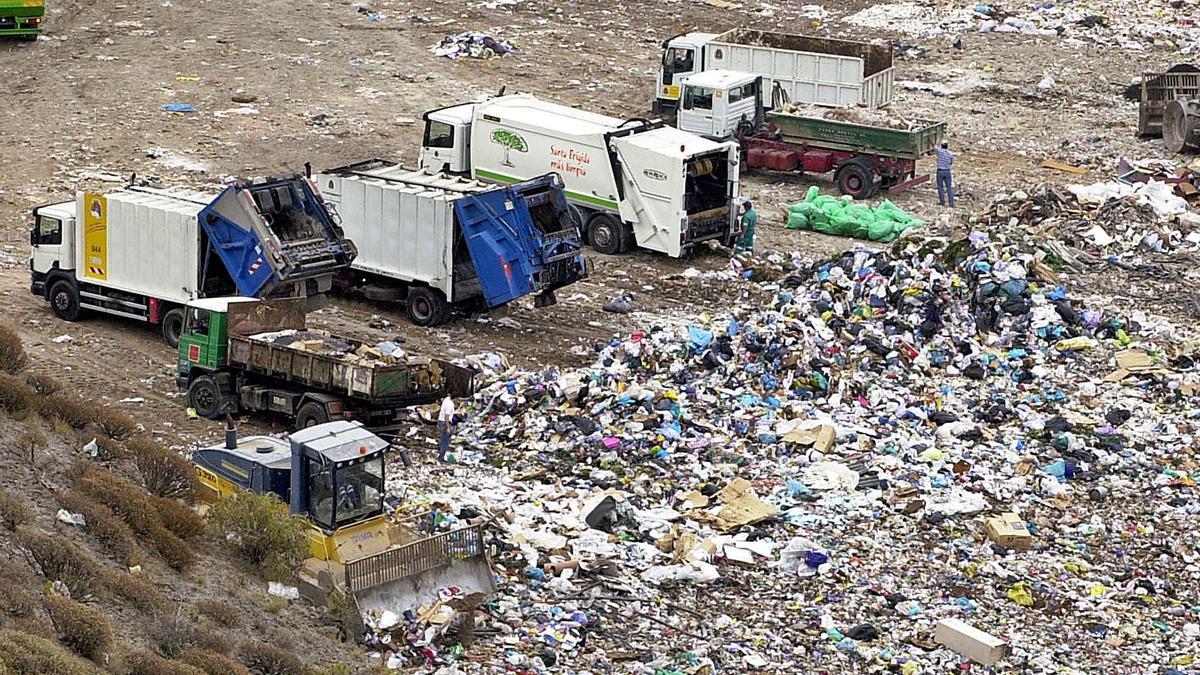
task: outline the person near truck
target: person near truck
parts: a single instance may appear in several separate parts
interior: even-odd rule
[[[751,201],[747,199],[742,203],[743,211],[741,215],[743,233],[742,237],[735,247],[735,253],[748,252],[753,255],[754,251],[754,243],[757,220],[757,214],[752,205]]]
[[[439,442],[439,449],[438,460],[444,462],[446,459],[450,444],[452,428],[455,420],[455,408],[451,396],[446,396],[441,405],[438,420]]]
[[[952,175],[952,166],[954,159],[954,155],[948,148],[948,143],[944,142],[936,150],[936,176],[939,204],[945,207],[948,198],[949,206],[953,208],[955,204]]]

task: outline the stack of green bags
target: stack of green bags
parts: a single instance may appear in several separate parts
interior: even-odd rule
[[[846,236],[880,242],[890,242],[910,227],[923,225],[922,221],[914,218],[887,199],[877,207],[856,203],[849,197],[838,198],[821,194],[818,186],[811,186],[803,203],[791,205],[788,209],[787,227],[791,229],[810,229],[831,235]]]

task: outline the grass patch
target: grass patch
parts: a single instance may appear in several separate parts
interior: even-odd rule
[[[108,507],[132,529],[139,540],[154,548],[172,568],[180,572],[195,563],[195,554],[185,542],[165,527],[158,511],[150,496],[117,474],[97,466],[91,465],[85,467],[75,483],[76,489]]]
[[[251,675],[247,668],[232,658],[219,653],[197,648],[186,650],[179,660],[189,664],[201,670],[207,675]]]
[[[40,675],[44,674],[65,675],[104,675],[105,671],[91,663],[65,650],[57,643],[51,640],[14,630],[1,630],[0,635],[0,672],[22,675]]]
[[[0,326],[0,371],[13,374],[23,371],[28,366],[28,358],[21,339],[17,333],[7,326]]]
[[[40,396],[49,396],[57,393],[63,390],[63,386],[61,382],[54,378],[48,375],[37,373],[26,373],[25,378],[25,382]]]
[[[105,551],[127,567],[139,564],[143,556],[131,528],[107,506],[75,490],[55,492],[55,498],[61,507],[84,516],[86,521],[85,531],[92,535],[103,547]]]
[[[63,582],[74,598],[85,599],[93,597],[102,585],[100,567],[88,553],[69,539],[60,535],[47,534],[26,529],[17,532],[14,537],[14,543],[23,548],[35,564],[42,576],[50,580]]]
[[[240,628],[243,623],[240,610],[228,603],[217,600],[200,600],[195,603],[195,607],[200,615],[223,627],[233,629]]]
[[[7,531],[14,531],[19,527],[30,523],[34,518],[34,512],[27,506],[25,498],[14,495],[8,492],[0,492],[0,523]]]
[[[210,522],[221,535],[232,535],[223,537],[245,560],[261,570],[266,578],[276,580],[288,578],[308,553],[307,533],[308,525],[302,520],[293,516],[285,505],[273,494],[260,495],[247,492],[239,492],[222,498],[214,506],[210,514]]]
[[[147,491],[158,497],[179,498],[189,501],[193,498],[195,486],[195,469],[192,464],[177,453],[168,449],[151,439],[138,437],[130,440],[126,445],[133,457],[134,463],[143,484]]]
[[[259,675],[306,675],[306,670],[300,659],[293,653],[265,643],[246,642],[242,644],[239,654],[239,660],[248,667],[250,671]]]

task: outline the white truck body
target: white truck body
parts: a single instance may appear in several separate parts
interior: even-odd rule
[[[692,74],[712,70],[740,71],[763,77],[764,100],[770,101],[777,89],[791,102],[837,107],[862,106],[876,108],[888,105],[893,99],[894,73],[891,47],[866,43],[744,29],[735,29],[721,34],[689,33],[664,42],[663,60],[659,75],[656,107],[663,111],[675,111],[679,103],[682,81]]]
[[[326,201],[335,207],[347,237],[359,247],[359,255],[351,265],[352,269],[406,282],[418,282],[440,290],[451,303],[478,291],[478,279],[468,288],[455,288],[454,249],[456,234],[454,204],[463,194],[491,189],[490,185],[462,177],[418,170],[414,171],[391,164],[347,175],[342,173],[320,173],[314,178]]]
[[[78,193],[76,201],[50,205],[39,210],[39,218],[59,218],[63,242],[57,249],[42,245],[35,249],[32,265],[35,272],[48,273],[55,266],[63,270],[74,270],[79,279],[115,290],[153,297],[180,304],[196,298],[201,235],[196,215],[217,195],[186,191],[140,189],[103,194]],[[78,226],[78,213],[86,214],[84,227]],[[171,261],[172,265],[162,265],[163,259]],[[84,305],[87,298],[86,292],[81,294]]]
[[[436,171],[468,166],[473,178],[510,184],[555,171],[562,177],[568,200],[581,209],[593,245],[604,253],[625,250],[628,246],[606,250],[594,235],[598,223],[620,224],[637,246],[679,257],[700,241],[719,238],[730,244],[736,235],[739,151],[736,143],[714,141],[651,121],[618,119],[543,101],[529,95],[508,95],[426,113],[425,143],[420,160],[423,168]]]

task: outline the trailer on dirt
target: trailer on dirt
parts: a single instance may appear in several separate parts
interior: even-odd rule
[[[474,372],[448,361],[409,353],[390,341],[371,346],[357,340],[307,328],[303,303],[292,300],[264,301],[253,298],[218,298],[188,302],[179,355],[176,380],[180,389],[187,392],[188,404],[200,417],[214,419],[241,412],[271,412],[293,419],[298,429],[334,420],[360,420],[376,428],[395,425],[406,407],[438,401],[446,396],[463,397],[472,394]]]
[[[349,634],[362,637],[367,623],[389,612],[393,616],[454,602],[467,621],[471,610],[495,594],[495,579],[480,526],[468,524],[441,530],[432,513],[402,513],[388,508],[386,483],[389,443],[356,422],[333,421],[294,432],[286,440],[275,436],[238,437],[232,425],[227,428],[224,443],[194,451],[191,458],[196,468],[201,501],[212,503],[245,492],[272,494],[289,507],[291,513],[308,521],[309,556],[296,572],[297,588],[307,601],[339,611]],[[454,600],[439,598],[439,591],[452,587],[458,590]]]
[[[42,23],[45,11],[44,0],[0,0],[0,38],[9,37],[14,37],[28,41],[35,41],[42,31]]]
[[[929,180],[929,175],[917,175],[917,159],[932,153],[945,136],[946,123],[916,121],[901,129],[790,113],[786,109],[766,110],[763,79],[752,74],[727,71],[710,71],[687,78],[683,84],[683,98],[677,121],[681,129],[719,139],[735,138],[740,144],[746,168],[787,172],[832,173],[841,193],[860,199],[870,198],[880,190],[897,192]]]

